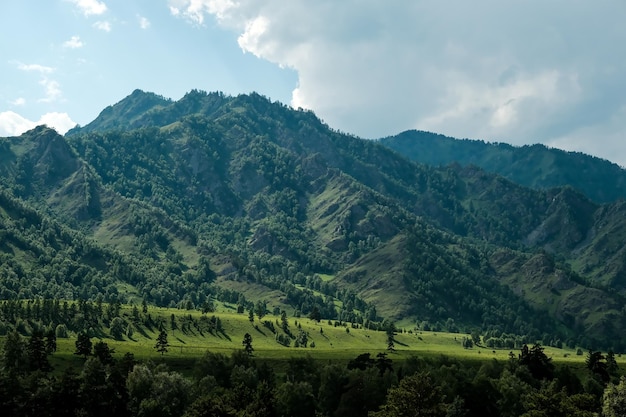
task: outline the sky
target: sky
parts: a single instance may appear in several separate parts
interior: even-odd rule
[[[312,110],[332,128],[366,138],[381,138],[414,128],[452,136],[519,145],[539,143],[570,151],[584,152],[626,166],[626,1],[622,0],[340,0],[0,0],[0,136],[18,135],[38,124],[47,124],[62,133],[77,124],[87,125],[107,106],[118,102],[138,88],[176,100],[192,89],[223,92],[232,95],[256,92],[288,105]]]

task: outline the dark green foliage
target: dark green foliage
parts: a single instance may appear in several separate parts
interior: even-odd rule
[[[252,355],[252,354],[254,350],[252,346],[252,338],[250,334],[247,332],[244,336],[242,343],[244,350],[248,355]]]
[[[122,318],[118,317],[114,317],[112,321],[111,322],[110,329],[110,333],[113,338],[117,340],[121,340],[122,339],[125,332],[125,330],[126,324]]]
[[[51,328],[45,332],[45,350],[48,355],[53,354],[57,349],[57,338],[55,330]]]
[[[393,322],[389,322],[386,326],[385,330],[387,337],[387,350],[392,351],[396,350],[395,349],[395,342],[396,328],[394,323]]]
[[[526,344],[522,348],[519,357],[519,363],[524,366],[526,366],[533,377],[538,380],[552,380],[554,376],[554,366],[551,361],[551,360],[544,352],[543,348],[540,344],[536,344],[530,349]]]
[[[391,388],[388,393],[386,403],[382,406],[380,411],[370,414],[375,417],[398,417],[421,416],[442,417],[446,416],[446,408],[443,402],[443,396],[441,390],[427,373],[420,373],[402,379],[397,387]]]
[[[40,371],[47,372],[52,369],[47,357],[48,356],[48,352],[42,331],[36,329],[32,334],[28,341],[27,348],[28,362],[31,371]]]
[[[155,346],[154,346],[157,351],[158,352],[162,355],[168,351],[169,345],[167,332],[165,330],[161,330],[156,340]]]
[[[26,354],[25,344],[20,335],[15,329],[5,337],[2,353],[2,369],[9,374],[22,373],[28,369],[28,358]]]
[[[77,355],[81,355],[85,358],[92,354],[92,347],[93,345],[91,339],[88,334],[84,332],[80,332],[77,336],[77,339],[75,343],[76,348],[74,353]]]
[[[605,383],[609,381],[610,375],[606,358],[600,351],[589,350],[585,362],[587,368],[594,376],[600,380]],[[612,368],[615,369],[614,364],[612,364]]]
[[[97,341],[93,346],[93,356],[100,360],[104,365],[109,365],[113,364],[113,358],[112,354],[114,353],[114,349],[111,349],[108,344],[102,341]]]

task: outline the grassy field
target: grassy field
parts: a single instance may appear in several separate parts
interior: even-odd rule
[[[395,338],[395,351],[387,351],[387,338],[385,332],[347,327],[326,321],[316,322],[307,318],[288,317],[289,328],[294,335],[301,330],[309,335],[307,347],[282,346],[276,340],[276,335],[256,318],[251,323],[247,313],[238,314],[220,305],[219,312],[206,314],[207,318],[214,316],[220,319],[223,332],[200,331],[190,325],[183,331],[180,324],[190,317],[199,322],[202,316],[201,312],[152,307],[147,311],[154,321],[161,321],[168,335],[169,349],[163,356],[156,351],[155,344],[159,332],[156,327],[137,325],[131,337],[124,336],[123,340],[116,340],[105,335],[91,340],[95,341],[102,340],[115,350],[114,357],[120,357],[128,352],[132,352],[137,360],[165,361],[174,369],[184,372],[192,370],[195,361],[207,351],[228,354],[243,347],[242,343],[245,333],[252,335],[253,354],[259,360],[272,362],[279,369],[289,358],[308,355],[317,360],[346,362],[362,353],[369,353],[373,356],[385,351],[393,361],[402,361],[412,356],[425,357],[444,355],[464,361],[505,361],[509,359],[510,349],[494,349],[477,346],[466,350],[462,345],[463,338],[470,336],[458,333],[426,332],[398,332]],[[70,338],[57,339],[58,349],[51,359],[57,370],[69,366],[81,367],[83,359],[74,355],[76,336],[70,334]],[[545,352],[556,364],[567,364],[575,368],[584,368],[585,355],[576,355],[575,350],[545,347]],[[268,315],[261,320],[272,322],[277,333],[282,333],[279,316]],[[123,317],[130,321],[131,312],[130,307],[124,307],[122,311]],[[624,360],[618,356],[619,365],[624,367]],[[172,328],[172,314],[175,318],[176,326]],[[512,351],[517,356],[519,349]]]

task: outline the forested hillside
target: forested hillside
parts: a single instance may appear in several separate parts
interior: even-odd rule
[[[519,184],[536,189],[545,189],[568,185],[580,191],[594,201],[601,203],[607,203],[626,198],[626,169],[606,160],[577,152],[568,152],[538,144],[518,147],[503,143],[488,143],[479,140],[457,139],[433,133],[413,130],[403,132],[397,135],[380,139],[381,143],[418,162],[434,166],[443,166],[455,163],[465,166],[472,165],[478,166],[486,171],[499,174]]]
[[[386,319],[411,327],[457,331],[476,329],[497,339],[516,334],[521,342],[540,340],[547,344],[567,343],[572,346],[626,347],[626,316],[622,308],[626,292],[623,203],[599,205],[569,186],[535,191],[478,168],[455,165],[437,168],[412,162],[382,145],[337,132],[322,123],[312,112],[294,110],[255,94],[233,97],[193,90],[177,102],[137,90],[119,103],[104,110],[92,123],[62,136],[42,126],[19,137],[1,139],[2,205],[2,273],[11,279],[1,281],[3,298],[74,298],[136,303],[143,299],[155,305],[197,308],[214,299],[246,306],[263,301],[269,309],[287,310],[294,315],[320,314],[324,318],[374,325]],[[70,263],[70,272],[54,267],[58,263]]]

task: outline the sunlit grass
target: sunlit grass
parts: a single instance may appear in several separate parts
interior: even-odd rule
[[[159,354],[154,347],[159,330],[155,327],[138,326],[132,336],[119,340],[104,336],[101,340],[107,343],[114,351],[114,356],[120,358],[127,353],[132,353],[137,361],[166,361],[172,368],[185,372],[191,372],[194,362],[206,352],[222,353],[228,356],[236,350],[242,349],[243,336],[248,332],[253,338],[254,357],[259,360],[271,362],[280,368],[289,358],[308,355],[316,360],[346,362],[362,353],[378,354],[384,352],[394,361],[402,361],[410,357],[435,357],[443,355],[463,361],[508,361],[511,354],[516,359],[520,349],[494,349],[478,346],[467,349],[462,346],[463,339],[470,336],[458,333],[420,331],[410,332],[401,331],[395,336],[394,351],[387,350],[387,335],[383,332],[341,325],[326,321],[316,322],[307,318],[288,317],[289,328],[294,335],[303,330],[309,335],[307,347],[282,346],[276,340],[275,334],[261,323],[256,316],[254,321],[250,322],[247,313],[239,314],[227,311],[208,313],[207,317],[215,316],[221,320],[223,332],[200,332],[195,328],[185,331],[171,327],[171,317],[173,313],[179,327],[182,316],[200,319],[202,312],[152,307],[148,311],[154,322],[161,318],[168,335],[169,349],[164,355]],[[58,339],[58,351],[53,356],[53,363],[58,370],[69,366],[80,367],[85,359],[75,355],[75,334],[66,339]],[[566,364],[576,368],[584,367],[585,355],[576,355],[576,350],[545,347],[545,352],[556,364]],[[261,321],[271,321],[277,333],[282,333],[279,316],[267,315]],[[132,307],[125,306],[121,314],[129,320]],[[618,364],[623,365],[625,360],[617,356]],[[100,339],[92,338],[94,343]]]

